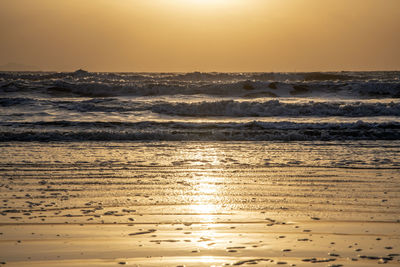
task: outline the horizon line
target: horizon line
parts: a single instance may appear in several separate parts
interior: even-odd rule
[[[72,70],[28,70],[30,69],[24,70],[4,70],[0,69],[0,72],[42,72],[65,73],[73,73],[79,71],[84,71],[90,73],[313,73],[317,72],[319,73],[340,72],[400,72],[400,69],[390,69],[384,70],[386,69],[364,70],[324,70],[296,71],[214,71],[216,70],[210,71],[202,71],[198,70],[184,71],[90,71],[82,68],[71,71]]]

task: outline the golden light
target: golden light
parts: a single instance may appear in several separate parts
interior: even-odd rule
[[[215,217],[219,210],[220,206],[210,203],[206,203],[215,199],[215,197],[218,193],[218,189],[216,185],[212,182],[212,178],[206,176],[196,180],[196,185],[194,191],[202,194],[197,196],[194,204],[189,207],[195,213],[200,215],[201,222],[211,222],[215,221]]]
[[[214,5],[227,4],[231,1],[229,0],[189,0],[186,2],[191,2],[195,4]]]
[[[228,7],[236,4],[242,1],[240,0],[176,0],[176,4],[181,5],[183,5],[195,7],[213,8],[224,7]]]

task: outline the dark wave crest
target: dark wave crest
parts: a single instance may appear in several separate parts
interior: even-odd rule
[[[117,112],[150,111],[156,113],[167,115],[193,117],[212,117],[216,116],[235,117],[263,117],[286,116],[295,117],[299,116],[306,117],[310,116],[319,117],[333,116],[352,117],[387,116],[400,116],[400,102],[396,101],[387,102],[349,101],[311,101],[296,103],[279,100],[257,101],[237,101],[231,100],[213,101],[191,102],[145,101],[134,101],[111,98],[95,98],[88,100],[77,101],[23,98],[0,98],[0,107],[26,106],[42,108],[47,107],[55,109],[59,109],[82,112]]]
[[[0,72],[0,92],[29,92],[46,94],[52,96],[110,97],[131,95],[136,96],[181,95],[190,95],[201,94],[217,96],[237,96],[253,98],[260,97],[273,97],[302,96],[306,97],[323,94],[337,96],[373,98],[392,97],[400,97],[400,72],[339,72],[327,73],[323,72],[305,73],[203,73],[197,72],[180,74],[176,73],[93,73],[80,70],[72,73],[34,73]]]
[[[0,138],[1,142],[18,141],[117,141],[156,140],[177,141],[181,140],[196,141],[200,140],[221,141],[266,141],[270,140],[281,141],[295,141],[336,140],[400,140],[400,123],[393,122],[389,123],[368,123],[360,121],[353,123],[305,123],[283,122],[261,122],[257,121],[246,123],[190,123],[168,122],[163,123],[151,122],[127,123],[115,122],[80,122],[60,121],[58,122],[16,123],[8,125],[3,124],[0,131]],[[43,130],[39,126],[47,126]]]

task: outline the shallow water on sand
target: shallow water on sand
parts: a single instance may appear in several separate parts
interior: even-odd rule
[[[263,267],[278,264],[294,266],[375,266],[379,262],[398,267],[400,248],[400,141],[347,141],[343,142],[138,142],[6,143],[0,144],[0,262],[6,262],[8,266],[105,266],[131,265],[148,266],[212,266],[257,264]]]

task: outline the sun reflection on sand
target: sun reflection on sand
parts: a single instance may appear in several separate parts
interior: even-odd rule
[[[200,149],[198,146],[195,152],[191,151],[191,155],[189,156],[191,157],[193,161],[193,165],[208,165],[217,166],[221,164],[220,159],[220,155],[218,155],[220,151],[218,151],[214,148],[212,147],[208,147],[205,149]]]
[[[205,256],[201,256],[199,257],[194,257],[189,260],[191,264],[192,263],[196,263],[198,264],[200,263],[205,264],[209,264],[211,265],[206,265],[210,267],[222,266],[221,264],[221,260],[223,263],[223,257]]]
[[[189,162],[193,166],[199,167],[187,178],[186,182],[191,185],[188,195],[190,195],[192,199],[192,204],[188,207],[191,212],[198,215],[199,222],[214,222],[219,212],[221,212],[221,206],[219,203],[219,195],[223,187],[221,185],[220,181],[216,181],[221,178],[214,177],[219,173],[223,172],[221,161],[224,156],[224,154],[213,147],[206,147],[196,146],[187,151],[180,152],[178,156],[181,161]]]
[[[211,205],[207,204],[205,205],[202,204],[198,205],[192,205],[188,208],[190,208],[192,212],[199,215],[200,222],[211,222],[215,221],[216,212],[217,210],[217,206],[215,205]]]
[[[205,263],[212,263],[216,261],[215,257],[211,256],[203,256],[200,258],[200,262]],[[210,265],[213,266],[215,265]]]
[[[214,181],[213,177],[208,176],[206,172],[198,173],[189,181],[192,185],[193,200],[193,204],[188,207],[194,213],[199,214],[199,218],[201,222],[211,222],[215,221],[215,217],[220,211],[220,205],[215,203],[219,202],[218,201],[218,195],[220,191],[220,187]]]

